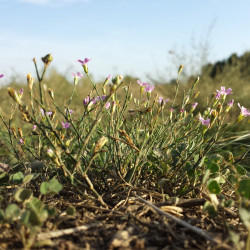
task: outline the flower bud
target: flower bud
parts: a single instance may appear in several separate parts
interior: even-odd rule
[[[200,77],[198,76],[195,80],[192,87],[193,89],[199,81]]]
[[[190,111],[191,114],[195,109],[198,104],[198,102],[194,102],[196,103],[192,104]]]
[[[187,95],[185,101],[184,102],[184,106],[188,103],[190,99],[189,95]]]
[[[110,81],[111,77],[111,75],[108,75],[105,80],[103,84],[103,86],[104,88],[109,81]]]
[[[233,99],[229,101],[227,105],[226,111],[225,111],[227,114],[232,107],[234,103],[234,100]]]
[[[119,75],[116,76],[116,77],[112,79],[113,84],[115,85],[119,85],[121,80],[123,79],[123,76]]]
[[[12,127],[11,130],[15,138],[18,139],[17,136],[15,127]]]
[[[216,110],[219,114],[222,112],[222,107],[221,103],[218,103]]]
[[[54,99],[54,93],[52,89],[50,88],[48,88],[48,93],[50,96],[53,101]]]
[[[30,122],[29,123],[31,122],[31,118],[28,112],[27,113],[23,112],[22,111],[22,115],[21,119],[26,122]]]
[[[51,159],[55,160],[56,159],[56,155],[54,154],[53,150],[49,148],[48,150],[47,148],[47,154]]]
[[[34,78],[30,75],[32,74],[30,73],[28,74],[27,75],[27,82],[29,90],[31,91],[33,87]]]
[[[18,132],[19,136],[23,139],[23,133],[21,128],[19,126],[18,128]]]
[[[171,106],[169,110],[170,112],[169,116],[170,120],[172,120],[173,110],[173,108]]]
[[[184,68],[184,65],[181,64],[179,67],[178,72],[179,75],[181,73],[183,68]]]
[[[24,145],[25,144],[25,140],[21,138],[19,141],[21,145]]]
[[[200,92],[199,90],[198,92],[194,93],[194,94],[191,99],[195,99],[199,96]]]
[[[40,59],[44,62],[45,66],[50,66],[48,65],[52,62],[53,58],[51,54],[48,54]]]
[[[22,102],[20,97],[14,89],[10,87],[7,88],[9,94],[14,101],[20,105],[22,105]]]
[[[131,92],[128,98],[128,102],[129,101],[132,99],[133,95]]]
[[[211,126],[212,126],[214,122],[218,117],[218,112],[216,110],[212,110],[210,114],[211,115],[211,119],[210,120]]]
[[[83,64],[83,68],[85,73],[88,74],[88,64]]]

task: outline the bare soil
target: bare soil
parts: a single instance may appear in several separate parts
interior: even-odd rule
[[[228,210],[220,209],[219,214],[216,218],[212,219],[203,211],[203,204],[207,200],[201,197],[194,199],[189,198],[180,200],[172,199],[164,201],[162,194],[152,191],[132,191],[128,195],[123,192],[103,194],[103,199],[108,206],[104,207],[95,199],[87,198],[83,198],[71,191],[63,190],[60,194],[50,198],[47,203],[55,207],[60,211],[58,219],[47,221],[38,234],[35,241],[36,246],[31,249],[59,249],[63,250],[84,249],[146,249],[150,250],[165,249],[230,249],[234,249],[233,244],[229,239],[229,228],[240,234],[240,241],[246,241],[247,234],[246,230],[239,219],[237,213],[232,209]],[[23,249],[20,233],[20,226],[4,224],[0,228],[0,249]],[[171,214],[176,218],[198,228],[203,230],[204,235],[198,234],[159,213],[153,208],[141,200],[138,200],[138,196],[155,205],[163,211]],[[76,214],[73,216],[68,216],[65,212],[70,205],[76,208]],[[213,239],[211,240],[207,239],[205,235]],[[29,234],[28,230],[26,238]]]

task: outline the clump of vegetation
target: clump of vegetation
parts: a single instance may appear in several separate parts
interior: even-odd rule
[[[231,128],[238,125],[250,112],[242,106],[234,107],[234,99],[228,99],[233,89],[222,86],[211,98],[201,113],[196,114],[198,92],[196,88],[200,78],[195,79],[190,88],[179,103],[177,97],[180,86],[179,77],[176,82],[174,95],[171,100],[158,96],[151,97],[155,86],[137,80],[138,97],[134,99],[130,84],[125,82],[121,76],[116,76],[112,80],[110,75],[99,85],[95,84],[89,75],[88,64],[91,59],[78,60],[92,88],[87,95],[81,98],[82,105],[75,110],[72,107],[79,79],[83,77],[82,73],[73,73],[74,85],[70,96],[64,105],[58,104],[55,93],[63,89],[45,88],[44,78],[53,57],[49,54],[42,58],[44,69],[40,75],[35,58],[34,62],[37,74],[37,86],[34,85],[35,80],[29,73],[27,77],[28,95],[24,98],[23,88],[19,91],[9,86],[8,92],[13,101],[11,114],[7,117],[0,115],[2,124],[0,128],[2,140],[8,148],[9,156],[1,166],[0,181],[1,197],[0,221],[2,228],[9,226],[18,228],[18,234],[23,245],[27,249],[53,243],[42,240],[40,231],[47,227],[53,230],[62,215],[53,201],[60,193],[73,194],[78,198],[87,200],[106,211],[112,211],[146,193],[147,198],[152,196],[159,202],[169,202],[172,198],[189,199],[203,198],[204,212],[213,218],[225,218],[226,212],[240,218],[246,229],[250,232],[249,216],[250,186],[249,174],[240,162],[250,149],[246,149],[241,155],[236,157],[229,151],[223,150],[220,146]],[[231,244],[238,245],[243,236],[238,237],[224,221],[225,231],[231,233]],[[64,210],[67,216],[74,216],[77,212],[73,202]],[[238,117],[230,121],[228,117],[233,108],[238,109]],[[178,78],[183,68],[182,64],[178,71]],[[250,233],[246,244],[250,247]],[[217,242],[212,240],[212,245]]]

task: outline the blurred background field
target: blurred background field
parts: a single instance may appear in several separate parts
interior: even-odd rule
[[[206,106],[209,101],[208,96],[212,96],[221,86],[225,86],[227,88],[232,88],[233,94],[228,97],[228,100],[233,99],[235,100],[234,107],[230,112],[230,120],[234,121],[239,114],[240,110],[237,104],[239,103],[243,106],[249,109],[250,105],[250,52],[247,52],[240,56],[234,54],[222,61],[219,61],[213,64],[209,63],[201,67],[199,74],[191,75],[185,74],[186,69],[186,65],[184,65],[183,73],[180,79],[181,85],[179,94],[177,99],[181,100],[185,91],[187,91],[198,76],[201,77],[195,91],[200,92],[196,102],[200,103],[197,107],[197,112],[202,111]],[[57,69],[52,67],[49,71],[49,75],[45,78],[45,87],[53,89],[54,91],[56,102],[60,105],[66,105],[66,101],[70,97],[73,87],[73,77],[69,78],[70,73],[66,75],[58,72]],[[10,104],[11,102],[6,89],[9,85],[19,91],[22,87],[24,90],[24,98],[28,96],[28,92],[26,80],[26,76],[17,75],[13,74],[9,80],[8,85],[0,87],[0,101],[1,111],[4,116],[8,117],[12,108]],[[153,84],[155,88],[152,93],[152,96],[162,96],[170,99],[170,103],[174,95],[176,84],[176,78],[174,78],[169,81],[164,81],[163,77],[149,79],[148,83]],[[81,78],[77,85],[77,94],[72,103],[72,108],[79,110],[83,110],[83,99],[90,93],[92,86],[87,78]],[[144,81],[135,75],[125,75],[123,81],[124,81],[124,85],[129,86],[134,98],[138,98],[140,93],[137,82],[138,79]],[[249,130],[250,120],[248,117],[240,124],[235,127],[235,131]],[[121,90],[117,93],[122,101],[123,91]],[[101,85],[105,79],[104,77],[103,81],[95,82]],[[35,79],[34,87],[37,88],[37,82]],[[176,77],[177,75],[178,68],[176,68]]]

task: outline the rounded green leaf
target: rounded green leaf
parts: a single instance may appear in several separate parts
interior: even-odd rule
[[[211,202],[207,201],[206,200],[206,204],[205,202],[203,209],[204,207],[204,210],[208,212],[208,213],[211,218],[215,218],[216,217],[218,213],[217,214],[217,209],[215,207]]]
[[[249,201],[250,199],[250,179],[243,179],[245,180],[241,180],[238,187],[237,192],[242,196],[248,199]]]
[[[49,183],[47,182],[43,182],[40,187],[40,190],[41,194],[46,195],[48,193],[49,187]]]
[[[219,171],[219,167],[217,163],[213,162],[210,162],[207,166],[207,168],[212,172],[210,173],[215,173]]]
[[[9,177],[7,173],[3,172],[4,173],[0,173],[0,185],[3,184],[7,184],[9,180]]]
[[[221,188],[217,181],[213,180],[212,180],[208,183],[207,187],[210,193],[215,194],[219,194],[221,192]]]
[[[24,176],[22,172],[21,171],[17,172],[18,173],[13,174],[12,178],[13,182],[17,184],[21,184],[23,180]]]
[[[29,227],[36,226],[42,226],[42,222],[37,212],[33,210],[26,210],[22,213],[21,220],[23,223],[25,225]]]
[[[15,198],[17,202],[25,202],[23,201],[30,199],[28,198],[32,197],[33,193],[31,189],[26,188],[22,188],[18,190],[15,195]]]
[[[62,190],[63,187],[61,183],[59,183],[56,179],[52,179],[51,181],[50,179],[49,186],[49,190],[53,193],[57,194],[58,193]]]
[[[12,204],[8,205],[8,206],[5,211],[5,219],[11,222],[17,219],[20,215],[20,211],[21,211],[19,207],[15,204]]]
[[[29,209],[36,211],[40,211],[42,208],[43,204],[38,198],[34,197],[32,197],[29,201],[25,203],[25,206],[28,210]]]
[[[63,188],[62,184],[61,184],[55,179],[53,179],[48,182],[43,182],[40,187],[40,192],[45,195],[55,194],[59,193],[62,189]]]

